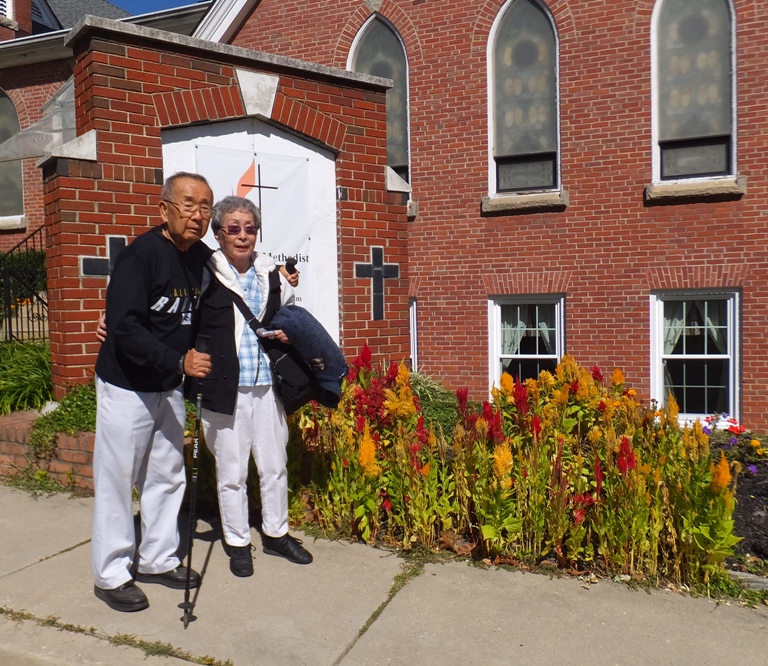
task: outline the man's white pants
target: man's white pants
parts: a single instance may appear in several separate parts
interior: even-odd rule
[[[105,382],[96,377],[97,417],[93,467],[95,496],[92,542],[92,563],[96,585],[104,589],[113,589],[130,580],[136,546],[132,502],[133,485],[138,486],[141,515],[141,542],[139,548],[138,572],[147,573],[163,573],[179,566],[177,554],[179,538],[177,518],[184,494],[186,479],[184,470],[183,451],[185,410],[181,388],[164,392],[133,392]]]
[[[287,453],[288,428],[285,411],[270,386],[239,387],[234,415],[219,414],[203,408],[202,413],[207,445],[216,457],[217,487],[224,538],[229,546],[241,547],[250,544],[251,540],[246,486],[249,456],[252,452],[259,473],[262,510],[262,530],[267,536],[280,537],[288,532],[288,498]]]

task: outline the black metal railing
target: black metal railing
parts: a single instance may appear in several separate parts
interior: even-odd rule
[[[45,228],[43,226],[28,235],[7,252],[0,256],[0,337],[5,341],[17,340],[48,339],[48,319],[47,282],[45,256]]]

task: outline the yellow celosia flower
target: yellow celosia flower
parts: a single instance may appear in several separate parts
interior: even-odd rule
[[[401,417],[405,419],[416,413],[416,408],[413,398],[413,394],[409,385],[401,386],[397,391],[390,389],[385,389],[385,397],[384,406],[391,415],[395,417]]]
[[[625,377],[622,371],[617,368],[612,373],[610,378],[612,386],[616,387],[625,384]]]
[[[710,471],[712,475],[711,486],[714,491],[719,493],[727,489],[731,482],[732,478],[729,462],[722,451],[720,460],[716,465],[713,461],[710,465]]]
[[[486,439],[488,432],[488,423],[480,416],[475,423],[475,429],[480,439]]]
[[[505,372],[501,376],[500,384],[502,393],[506,396],[512,396],[514,389],[514,381],[511,375]]]
[[[494,463],[493,462],[494,475],[500,480],[509,475],[512,469],[513,461],[513,457],[508,442],[505,441],[495,446],[493,457]]]
[[[679,413],[679,407],[674,395],[670,392],[668,396],[667,401],[666,409],[668,418],[671,422],[675,422],[677,420]]]
[[[629,389],[627,393],[627,394],[630,398],[634,398],[637,394],[636,390],[634,389]]]
[[[395,383],[398,387],[404,387],[409,385],[410,376],[410,372],[404,362],[400,362],[398,368],[398,373],[396,378]]]
[[[579,377],[577,390],[575,398],[579,401],[585,401],[589,399],[590,395],[590,383],[594,382],[588,374],[584,374]]]
[[[538,381],[541,388],[546,390],[552,387],[555,383],[555,379],[553,375],[548,371],[542,370],[539,375]]]
[[[358,458],[360,464],[365,474],[376,477],[378,476],[381,470],[376,461],[376,448],[370,433],[370,426],[366,423],[363,437],[360,443],[360,448]]]
[[[524,384],[528,392],[529,397],[532,404],[538,403],[540,395],[540,390],[539,383],[535,380],[531,378],[525,380]]]

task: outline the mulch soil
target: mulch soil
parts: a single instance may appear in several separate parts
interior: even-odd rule
[[[736,553],[745,557],[750,556],[768,560],[768,461],[754,464],[758,472],[754,474],[745,469],[738,477],[736,492],[736,505],[733,516],[735,524],[734,532],[743,539],[736,545]]]

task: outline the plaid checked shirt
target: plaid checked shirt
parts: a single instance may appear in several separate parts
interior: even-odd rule
[[[272,384],[272,377],[268,361],[259,344],[257,336],[250,327],[246,324],[241,338],[238,356],[240,367],[239,386],[259,386]],[[237,271],[233,268],[234,275],[244,295],[245,302],[254,314],[258,314],[262,308],[263,299],[256,272],[252,265],[245,276],[241,277]]]

